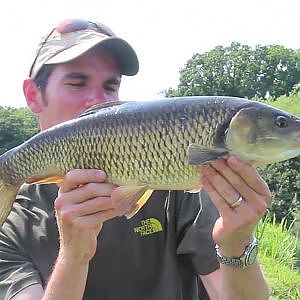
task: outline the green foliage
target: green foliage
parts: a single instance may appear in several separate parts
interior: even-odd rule
[[[298,239],[298,237],[293,235],[293,223],[288,225],[286,218],[282,218],[280,223],[276,222],[276,218],[275,215],[272,216],[270,212],[268,212],[264,219],[260,221],[256,229],[256,235],[260,243],[260,254],[276,260],[280,265],[285,265],[290,268],[294,269],[296,265],[298,259],[296,255]]]
[[[300,299],[300,275],[298,271],[292,270],[288,267],[284,265],[281,265],[272,258],[262,255],[260,255],[260,261],[263,267],[263,271],[265,275],[271,291],[270,299],[277,300],[296,300]]]
[[[35,117],[25,108],[5,108],[0,106],[0,154],[20,144],[38,132],[38,123]]]
[[[164,92],[167,97],[202,95],[221,95],[251,98],[256,97],[265,98],[269,97],[273,100],[284,94],[289,95],[293,88],[300,80],[300,51],[285,48],[279,45],[257,46],[253,49],[249,46],[234,42],[228,47],[218,46],[208,52],[202,54],[198,53],[194,54],[187,63],[184,68],[180,70],[180,82],[177,89],[170,88]]]
[[[275,214],[277,219],[280,220],[286,216],[289,222],[294,219],[294,215],[297,211],[297,209],[300,205],[300,175],[299,171],[300,167],[300,157],[295,158],[283,162],[272,164],[260,169],[260,173],[265,180],[266,180],[273,195],[273,200],[270,207],[271,212]]]
[[[287,224],[286,220],[284,219],[278,224],[274,216],[271,219],[271,214],[267,214],[264,220],[259,223],[256,230],[256,235],[260,242],[259,259],[263,267],[264,273],[271,289],[271,295],[270,299],[278,299],[293,300],[300,299],[300,276],[299,269],[296,268],[297,260],[299,260],[299,253],[297,257],[297,242],[299,242],[298,238],[292,234],[292,226]]]

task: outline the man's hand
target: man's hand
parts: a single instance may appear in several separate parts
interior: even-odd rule
[[[210,196],[212,201],[219,211],[221,217],[216,222],[213,232],[213,239],[220,247],[222,254],[228,257],[239,257],[243,252],[246,246],[252,239],[254,229],[260,219],[264,214],[271,200],[271,194],[267,185],[260,176],[254,167],[231,156],[227,160],[221,159],[213,162],[208,166],[199,166],[200,170],[203,175],[202,180],[202,186]],[[230,206],[239,199],[240,196],[244,200],[237,206],[233,208]]]
[[[60,237],[60,250],[59,255],[60,259],[70,264],[84,264],[88,263],[95,253],[97,246],[97,237],[102,227],[103,222],[121,214],[115,209],[114,205],[117,201],[112,201],[112,196],[113,192],[117,186],[106,182],[106,175],[103,171],[95,170],[81,170],[77,169],[67,173],[64,180],[60,185],[57,199],[55,201],[55,208],[57,217],[57,221]]]

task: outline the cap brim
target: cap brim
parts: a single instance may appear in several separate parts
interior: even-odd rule
[[[69,48],[65,49],[57,54],[46,62],[45,64],[54,64],[66,62],[70,61],[78,57],[94,47],[101,45],[102,46],[110,51],[117,60],[120,66],[121,74],[131,76],[137,74],[139,67],[139,62],[136,54],[133,48],[124,40],[120,38],[116,37],[109,37],[105,38],[95,37],[87,41],[76,44]]]

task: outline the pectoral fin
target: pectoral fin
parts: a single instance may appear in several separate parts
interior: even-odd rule
[[[127,218],[128,219],[134,216],[141,208],[147,201],[150,197],[153,191],[151,188],[150,190],[148,186],[121,186],[116,189],[116,190],[113,195],[113,199],[118,199],[117,207]]]
[[[228,150],[224,148],[217,148],[213,149],[204,147],[200,145],[195,144],[191,144],[188,148],[188,163],[192,165],[206,164],[228,154]]]
[[[52,176],[54,177],[43,178],[41,179],[32,177],[27,180],[26,183],[33,184],[44,184],[59,183],[63,181],[64,177],[65,176]]]

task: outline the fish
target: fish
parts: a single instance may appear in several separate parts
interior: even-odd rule
[[[129,218],[136,214],[149,198],[154,190],[181,190],[193,192],[199,191],[201,174],[197,165],[206,164],[223,157],[234,155],[256,166],[264,165],[293,158],[300,154],[300,119],[284,111],[260,102],[242,98],[223,96],[190,96],[147,101],[114,102],[93,107],[77,118],[58,124],[35,135],[20,145],[0,155],[0,227],[10,212],[20,187],[25,183],[32,184],[60,183],[67,172],[73,169],[100,169],[105,171],[108,182],[116,184],[125,204],[132,208],[125,215]]]

